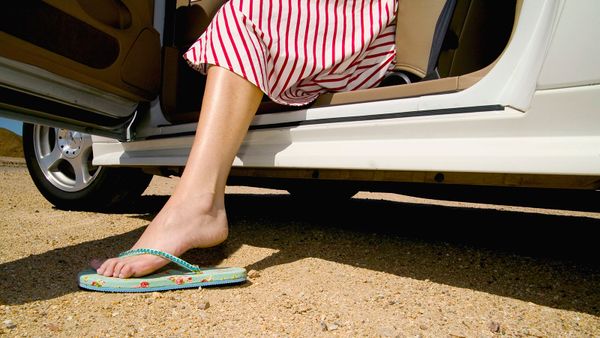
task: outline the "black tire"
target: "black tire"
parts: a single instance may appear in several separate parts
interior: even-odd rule
[[[74,185],[69,192],[52,181],[53,174],[68,178],[69,165],[61,163],[54,166],[52,170],[46,170],[46,175],[40,164],[39,153],[40,140],[39,133],[40,128],[45,128],[49,135],[54,129],[54,143],[51,134],[48,143],[49,150],[58,147],[58,133],[70,132],[63,129],[52,128],[23,123],[23,144],[25,159],[29,173],[34,183],[43,196],[59,209],[70,210],[106,211],[123,208],[137,200],[148,186],[153,176],[145,173],[137,168],[91,167],[91,146],[76,154],[87,157],[79,159],[88,169],[92,177],[89,183]],[[81,149],[74,148],[73,154]],[[57,163],[61,161],[68,162],[67,160],[58,160]],[[88,137],[89,135],[78,133]]]

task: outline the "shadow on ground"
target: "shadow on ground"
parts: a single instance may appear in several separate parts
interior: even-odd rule
[[[228,195],[227,202],[231,228],[230,239],[223,245],[209,250],[192,250],[183,257],[201,265],[217,264],[244,244],[277,249],[278,253],[245,268],[259,270],[311,257],[420,280],[425,280],[517,299],[555,308],[600,315],[600,269],[595,232],[600,220],[592,218],[452,207],[360,199],[355,199],[339,205],[314,205],[296,202],[288,195]],[[124,250],[139,237],[143,228],[125,234],[54,250],[0,265],[0,303],[19,304],[52,298],[78,291],[75,281],[77,273],[92,258]],[[167,199],[163,196],[146,196],[134,217],[150,218]]]

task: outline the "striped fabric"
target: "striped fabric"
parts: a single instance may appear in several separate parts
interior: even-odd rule
[[[275,102],[288,105],[304,105],[316,99],[320,94],[330,91],[346,91],[375,87],[392,67],[395,56],[395,22],[396,0],[230,0],[220,9],[207,29],[183,56],[195,70],[206,73],[207,65],[216,65],[231,70],[257,86]]]

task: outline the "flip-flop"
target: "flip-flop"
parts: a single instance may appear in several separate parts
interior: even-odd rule
[[[108,292],[148,292],[172,290],[188,288],[196,288],[206,286],[213,286],[226,284],[241,283],[246,281],[246,269],[237,267],[226,267],[200,268],[168,253],[157,250],[140,248],[126,251],[118,255],[121,257],[125,257],[144,254],[152,254],[169,260],[185,270],[173,269],[165,269],[150,275],[138,278],[128,278],[124,279],[100,275],[93,269],[88,269],[81,272],[78,276],[78,283],[81,288],[90,290]]]

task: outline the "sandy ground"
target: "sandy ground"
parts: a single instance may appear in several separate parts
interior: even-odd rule
[[[0,167],[0,336],[9,336],[319,336],[482,337],[585,337],[600,336],[600,272],[596,231],[600,223],[600,210],[565,210],[554,208],[505,206],[422,199],[393,194],[360,193],[349,202],[339,206],[308,205],[295,202],[286,192],[238,187],[228,188],[227,202],[231,228],[230,239],[218,248],[192,251],[183,258],[202,265],[242,266],[257,272],[247,283],[237,286],[185,290],[151,294],[106,294],[79,290],[74,278],[91,258],[115,254],[131,245],[171,192],[177,179],[155,178],[139,204],[126,213],[110,214],[56,210],[38,193],[23,166],[11,163]]]

